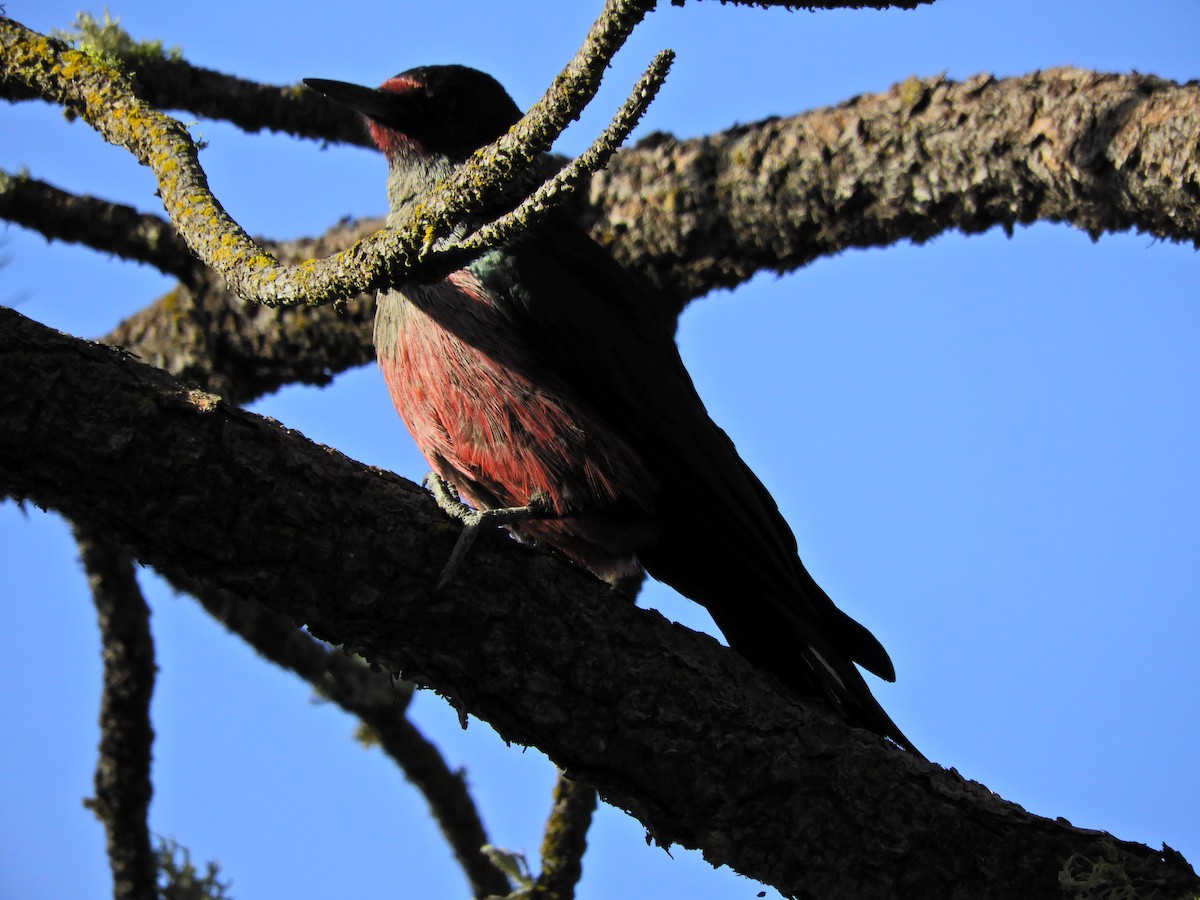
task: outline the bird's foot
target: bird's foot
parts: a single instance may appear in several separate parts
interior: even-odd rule
[[[475,510],[461,501],[453,484],[431,470],[424,479],[425,485],[429,488],[440,508],[450,516],[459,520],[464,525],[458,539],[438,579],[436,589],[441,590],[452,578],[485,525],[504,526],[535,518],[544,518],[554,515],[553,509],[544,501],[537,499],[525,506]]]

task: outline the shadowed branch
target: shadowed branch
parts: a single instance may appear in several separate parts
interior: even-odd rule
[[[193,256],[170,224],[159,217],[139,212],[132,207],[113,203],[95,197],[75,195],[23,174],[14,175],[0,171],[0,218],[37,231],[48,239],[81,244],[101,252],[111,253],[123,259],[148,264],[187,283],[193,283],[203,267]]]
[[[99,721],[101,733],[95,777],[95,797],[87,803],[105,827],[115,897],[121,900],[154,900],[157,896],[157,866],[148,826],[148,811],[152,793],[151,751],[154,735],[149,713],[156,673],[154,646],[149,624],[149,610],[139,588],[130,556],[99,530],[76,524],[73,528],[97,612],[103,649],[103,691]]]
[[[734,652],[652,613],[614,602],[610,590],[562,562],[489,533],[476,544],[470,575],[435,596],[430,589],[457,535],[425,493],[389,474],[369,469],[112,350],[58,334],[11,311],[0,314],[0,491],[59,509],[87,527],[102,529],[168,577],[195,578],[303,622],[314,635],[453,697],[460,708],[489,722],[505,740],[538,746],[559,766],[596,786],[606,800],[636,816],[659,843],[701,848],[707,859],[789,892],[867,900],[896,896],[1057,897],[1059,874],[1068,858],[1109,859],[1164,898],[1200,890],[1200,882],[1183,858],[1030,814],[978,785],[907,754],[837,719],[822,702],[789,696]],[[84,465],[90,477],[72,478]]]
[[[587,845],[587,836],[597,804],[596,790],[590,785],[572,780],[560,771],[555,785],[552,809],[547,821],[540,851],[542,869],[534,884],[532,896],[552,900],[573,900],[576,886],[582,875],[582,861]]]
[[[299,630],[290,620],[255,603],[236,599],[194,580],[172,581],[172,585],[193,595],[215,619],[244,640],[267,660],[300,676],[324,696],[360,719],[372,742],[378,744],[397,764],[408,780],[422,792],[438,825],[470,883],[475,898],[507,894],[512,886],[480,850],[489,840],[462,773],[451,770],[435,745],[426,739],[405,715],[413,693],[413,685],[395,681],[388,672],[370,667],[337,649],[330,649]]]

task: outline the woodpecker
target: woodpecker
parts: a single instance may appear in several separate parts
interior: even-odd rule
[[[709,417],[669,332],[653,315],[649,291],[562,211],[465,266],[432,282],[409,281],[379,293],[374,332],[376,354],[394,404],[432,469],[476,509],[537,508],[543,512],[508,527],[525,540],[549,545],[610,583],[643,569],[707,609],[733,649],[799,694],[825,697],[846,721],[889,738],[920,755],[875,699],[855,663],[891,682],[895,671],[884,648],[867,629],[839,610],[803,567],[793,533],[766,488],[742,460],[730,439]],[[521,110],[495,78],[463,65],[436,65],[410,69],[373,88],[322,79],[304,79],[307,86],[360,113],[388,164],[389,225],[406,221],[417,203],[477,150],[493,142],[521,118]]]

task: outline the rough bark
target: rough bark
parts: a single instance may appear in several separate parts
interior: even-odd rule
[[[553,806],[548,820],[540,850],[542,869],[535,883],[532,896],[544,900],[573,900],[575,889],[582,875],[582,862],[587,846],[587,836],[597,804],[596,790],[585,782],[572,780],[560,772],[555,785]]]
[[[571,776],[594,783],[605,799],[638,817],[657,841],[701,848],[707,858],[798,896],[865,898],[905,896],[1060,897],[1059,876],[1082,877],[1102,865],[1138,879],[1144,896],[1179,897],[1200,885],[1183,858],[1031,815],[980,786],[901,752],[873,735],[842,725],[817,702],[797,701],[716,641],[619,602],[588,576],[548,556],[487,535],[475,549],[477,562],[439,594],[431,589],[457,533],[423,492],[390,474],[369,469],[112,350],[59,335],[10,311],[0,312],[0,491],[59,509],[85,527],[102,528],[150,566],[261,602],[326,639],[443,693],[463,711],[487,720],[506,740],[539,747]]]
[[[651,138],[619,156],[593,180],[589,219],[593,232],[624,263],[641,272],[681,309],[686,301],[718,287],[735,287],[760,270],[787,271],[848,248],[884,246],[905,240],[922,242],[953,228],[970,233],[1040,221],[1066,222],[1093,235],[1135,229],[1167,240],[1200,243],[1200,84],[1179,85],[1149,76],[1101,74],[1065,67],[1004,80],[981,74],[961,83],[942,78],[907,80],[885,93],[858,97],[837,106],[685,141],[663,135]]]

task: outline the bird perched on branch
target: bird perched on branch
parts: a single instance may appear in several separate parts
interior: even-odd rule
[[[434,471],[478,510],[526,508],[529,515],[509,527],[522,538],[550,545],[602,578],[614,581],[640,568],[707,608],[731,647],[799,693],[826,697],[845,719],[917,751],[872,696],[855,663],[889,681],[896,676],[886,651],[869,631],[838,609],[801,564],[794,535],[765,487],[740,458],[731,440],[708,416],[669,333],[653,315],[648,291],[563,212],[432,283],[416,280],[379,293],[374,335],[378,358],[394,404]],[[520,119],[521,111],[497,80],[472,68],[448,65],[414,68],[389,79],[377,89],[322,79],[305,79],[306,85],[360,113],[389,164],[388,192],[392,224],[405,221],[416,203],[478,149],[492,143]]]

